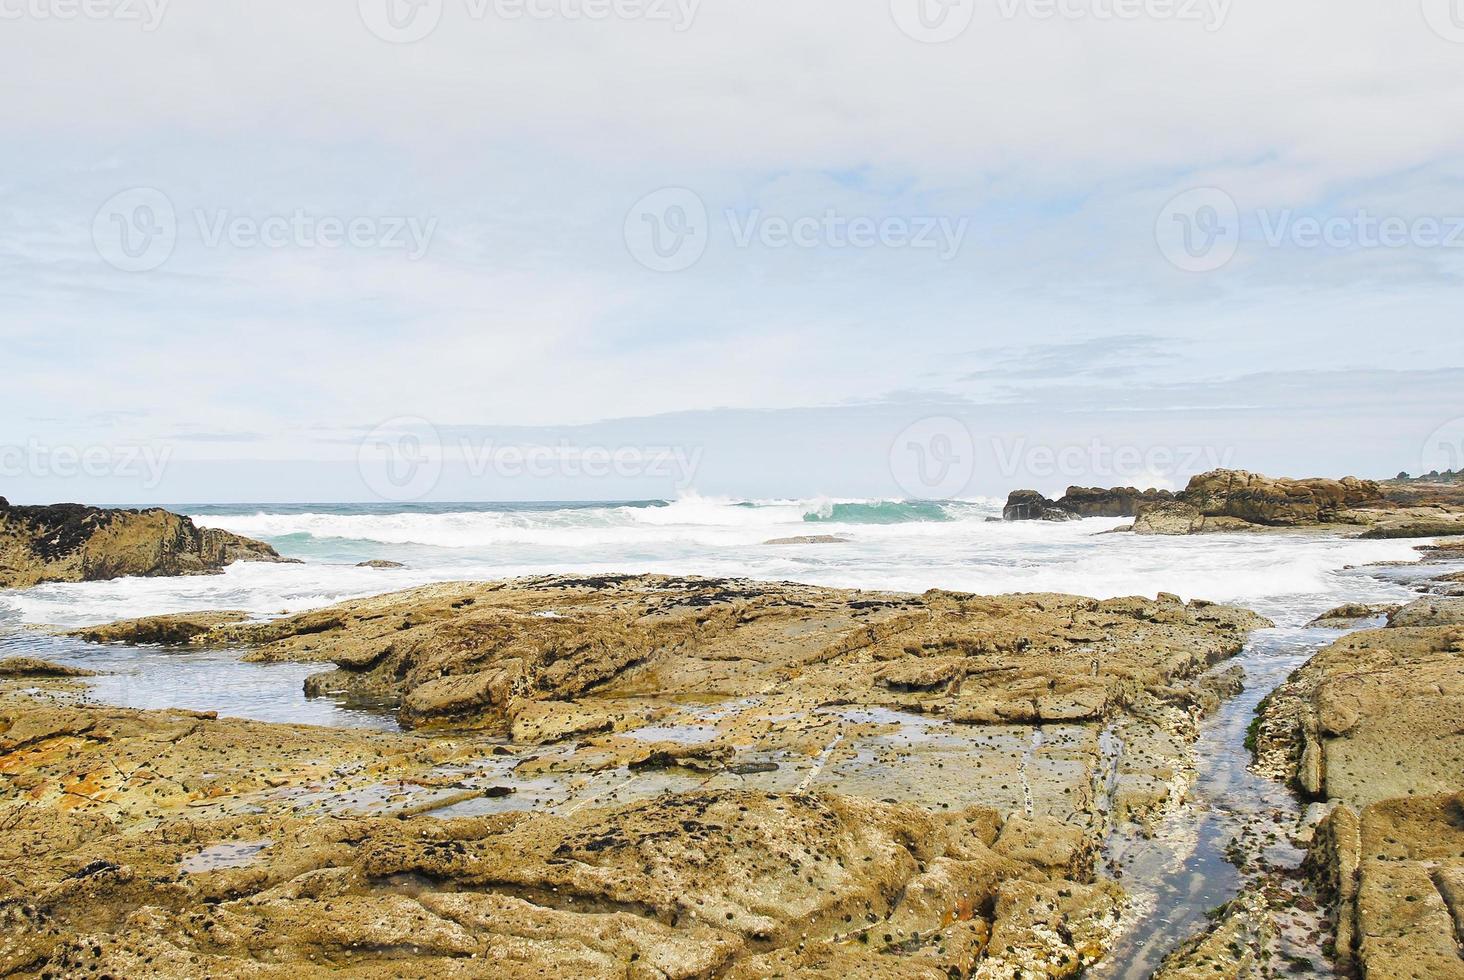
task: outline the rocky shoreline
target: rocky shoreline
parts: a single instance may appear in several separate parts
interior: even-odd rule
[[[1197,722],[1237,681],[1223,665],[1265,621],[1244,610],[1169,597],[1099,601],[1068,596],[898,595],[737,581],[632,576],[603,579],[548,578],[425,587],[262,624],[227,615],[123,623],[89,632],[97,639],[244,644],[249,656],[333,662],[318,687],[391,698],[424,735],[351,732],[89,706],[76,701],[76,680],[33,675],[0,680],[0,773],[7,779],[3,970],[27,974],[95,966],[99,972],[259,976],[341,969],[369,977],[398,971],[525,975],[575,964],[587,976],[1072,976],[1103,954],[1124,902],[1122,887],[1101,875],[1096,856],[1114,826],[1141,828],[1183,794]]]
[[[1139,534],[1176,535],[1240,531],[1321,530],[1372,538],[1418,538],[1464,534],[1464,484],[1421,485],[1396,481],[1384,483],[1347,477],[1338,480],[1273,478],[1246,471],[1221,469],[1197,475],[1178,493],[1158,489],[1070,487],[1064,496],[1053,501],[1032,490],[1012,491],[1002,513],[1005,520],[1069,521],[1088,517],[1134,517],[1134,524],[1119,529]]]
[[[1313,841],[1311,867],[1336,905],[1337,959],[1343,969],[1358,967],[1365,976],[1464,977],[1458,937],[1464,933],[1464,655],[1464,599],[1428,597],[1389,612],[1386,627],[1349,634],[1318,654],[1269,700],[1258,724],[1258,762],[1329,809]]]
[[[1099,600],[1060,594],[893,593],[735,579],[644,575],[557,576],[427,585],[263,621],[229,609],[148,617],[69,631],[82,642],[222,651],[251,662],[317,664],[308,693],[394,712],[403,732],[332,729],[221,718],[210,712],[102,707],[88,701],[86,671],[25,657],[0,659],[0,976],[416,976],[759,977],[1021,978],[1078,976],[1104,962],[1132,921],[1136,889],[1111,854],[1186,816],[1202,725],[1247,682],[1232,660],[1268,621],[1247,609],[1169,596]],[[1457,977],[1464,891],[1464,600],[1446,571],[1412,604],[1340,606],[1312,626],[1354,630],[1320,652],[1264,700],[1253,733],[1257,771],[1294,783],[1319,812],[1283,833],[1309,842],[1308,882],[1265,857],[1277,830],[1235,840],[1237,859],[1253,865],[1238,896],[1165,960],[1156,977],[1267,976],[1286,965],[1277,931],[1287,902],[1334,910],[1336,965],[1372,976]],[[53,548],[18,571],[26,576],[203,573],[231,560],[281,560],[266,545],[201,529],[166,511],[63,511],[49,517],[7,507],[10,550]],[[1069,493],[1096,517],[1190,507],[1259,530],[1374,530],[1462,516],[1452,501],[1393,503],[1363,482],[1257,481],[1208,476],[1174,499],[1129,490]],[[1428,546],[1428,561],[1464,559],[1464,540]]]

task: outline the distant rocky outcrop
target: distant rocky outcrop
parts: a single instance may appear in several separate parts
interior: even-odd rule
[[[1054,501],[1033,490],[1018,490],[1011,493],[1002,512],[1005,520],[1038,520],[1061,521],[1090,517],[1134,517],[1141,507],[1172,501],[1175,495],[1170,491],[1154,489],[1140,490],[1133,487],[1103,488],[1070,486],[1064,496]]]
[[[1134,487],[1103,488],[1070,486],[1063,497],[1056,501],[1057,506],[1083,517],[1135,517],[1140,508],[1174,500],[1172,491],[1155,489],[1140,490]]]
[[[1044,496],[1037,491],[1024,489],[1011,492],[1003,511],[1003,519],[1010,521],[1031,520],[1064,521],[1077,519],[1078,515],[1062,507],[1056,502]]]
[[[1377,482],[1348,477],[1339,480],[1322,478],[1298,479],[1273,478],[1242,470],[1217,469],[1192,478],[1179,498],[1198,509],[1201,514],[1211,517],[1225,516],[1264,526],[1300,526],[1335,522],[1342,513],[1351,509],[1382,506],[1386,502],[1381,486]]]
[[[1185,534],[1218,531],[1337,527],[1365,528],[1363,538],[1422,537],[1464,533],[1464,509],[1448,505],[1408,506],[1390,498],[1382,483],[1353,477],[1296,479],[1274,478],[1242,470],[1219,469],[1193,477],[1185,489],[1168,500],[1138,503],[1133,532],[1141,534]]]
[[[42,583],[104,580],[127,576],[169,576],[214,572],[238,560],[286,562],[270,545],[221,530],[196,527],[190,519],[158,508],[142,510],[105,509],[70,503],[41,506],[15,506],[0,496],[0,588],[22,588]]]
[[[1351,477],[1294,479],[1274,478],[1243,470],[1216,469],[1193,477],[1184,490],[1176,493],[1160,489],[1069,487],[1065,495],[1054,501],[1031,489],[1012,491],[1002,512],[1005,520],[1064,521],[1088,517],[1135,517],[1134,525],[1114,529],[1143,534],[1181,535],[1221,531],[1245,531],[1336,526],[1357,528],[1368,538],[1432,537],[1464,534],[1464,502],[1432,491],[1426,501],[1414,488]]]

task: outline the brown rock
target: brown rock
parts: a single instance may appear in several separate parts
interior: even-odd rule
[[[1001,703],[995,716],[1007,721],[1080,720],[1102,716],[1115,684],[1165,685],[1197,674],[1240,649],[1246,634],[1265,620],[1230,607],[1137,599],[1097,600],[1047,595],[990,598],[939,592],[918,596],[731,580],[625,576],[604,579],[534,578],[499,583],[435,585],[348,603],[262,624],[230,621],[197,635],[198,617],[167,621],[168,630],[186,623],[190,643],[252,644],[248,660],[334,661],[336,669],[309,679],[307,692],[399,701],[401,721],[414,726],[447,723],[506,731],[523,706],[537,701],[571,701],[592,694],[597,700],[754,695],[775,688],[818,702],[849,701],[942,712],[976,721],[985,704]],[[153,641],[159,632],[151,620],[95,628],[87,633],[108,639]],[[1054,684],[1054,671],[1075,675]]]
[[[1193,477],[1179,497],[1207,516],[1236,518],[1252,524],[1289,527],[1331,522],[1344,510],[1374,506],[1385,503],[1379,483],[1348,477],[1338,480],[1316,478],[1299,480],[1272,478],[1246,471],[1219,469]]]
[[[1140,490],[1134,487],[1104,488],[1092,488],[1072,486],[1056,503],[1058,507],[1085,517],[1135,517],[1141,508],[1170,501],[1175,497],[1171,491],[1154,489]]]
[[[1369,604],[1349,603],[1331,609],[1315,618],[1306,625],[1311,628],[1351,629],[1365,624],[1374,619],[1394,613],[1401,607],[1396,604]]]
[[[0,505],[0,588],[22,588],[45,582],[95,581],[126,576],[166,576],[214,572],[237,560],[285,562],[269,545],[213,528],[197,528],[189,518],[159,510],[107,510],[76,504],[41,506],[16,506]]]
[[[0,677],[83,677],[96,676],[96,672],[80,668],[70,667],[30,657],[16,657],[0,660]]]

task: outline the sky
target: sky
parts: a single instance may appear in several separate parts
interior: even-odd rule
[[[0,497],[118,503],[595,499],[706,496],[965,497],[1081,485],[1173,486],[1219,465],[1284,475],[1382,475],[1464,464],[1464,302],[1464,0],[822,0],[0,0]]]

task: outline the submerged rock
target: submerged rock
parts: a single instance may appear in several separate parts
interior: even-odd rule
[[[0,588],[22,588],[45,582],[73,582],[103,580],[127,576],[169,576],[214,572],[236,561],[286,561],[270,545],[217,529],[196,527],[190,518],[159,509],[138,510],[102,509],[76,504],[41,506],[14,506],[0,498]]]
[[[66,635],[97,643],[122,642],[135,645],[152,644],[176,646],[188,645],[217,638],[222,628],[248,619],[248,614],[241,611],[219,611],[166,614],[121,621],[67,631]]]
[[[405,568],[404,564],[399,562],[383,559],[372,559],[357,563],[356,567],[367,568],[388,569]]]
[[[90,670],[62,665],[31,657],[15,657],[0,660],[0,677],[48,677],[55,678],[96,676],[96,672]]]
[[[1392,614],[1402,607],[1397,604],[1369,604],[1349,603],[1334,608],[1318,616],[1306,624],[1308,628],[1350,629],[1365,625],[1371,621]]]

